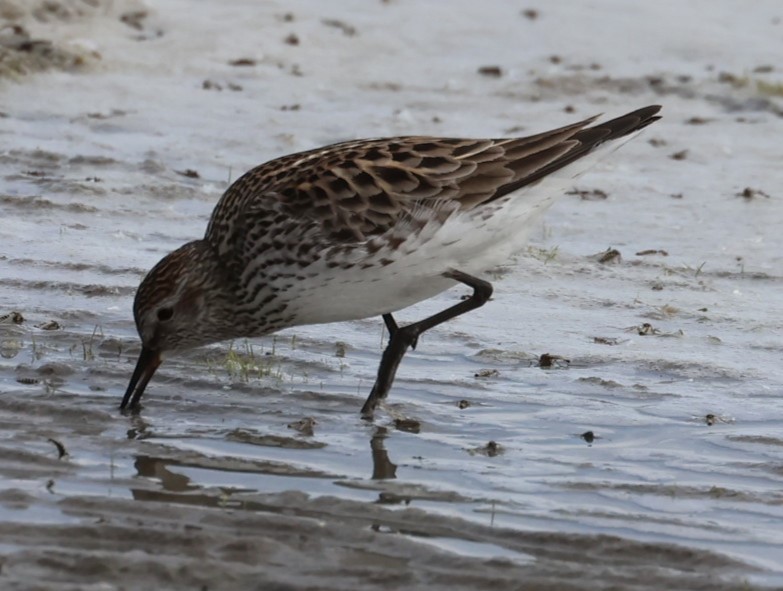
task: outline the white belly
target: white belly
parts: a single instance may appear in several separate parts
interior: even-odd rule
[[[535,210],[509,211],[509,201],[501,204],[492,216],[485,219],[473,214],[455,214],[443,224],[415,235],[394,250],[382,249],[370,257],[366,253],[360,258],[345,258],[351,268],[328,268],[325,259],[307,268],[307,274],[314,276],[304,284],[298,286],[295,300],[289,303],[288,312],[296,314],[296,324],[311,324],[344,321],[375,316],[399,310],[434,296],[459,283],[442,275],[448,271],[456,269],[472,275],[481,276],[483,272],[507,261],[512,254],[524,247],[529,229],[548,206],[550,199],[537,202]],[[380,259],[392,260],[388,265],[381,265]],[[375,261],[374,266],[362,268],[363,264]]]

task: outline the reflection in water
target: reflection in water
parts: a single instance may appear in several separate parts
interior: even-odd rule
[[[337,475],[315,472],[305,469],[298,469],[288,463],[271,462],[260,459],[247,460],[234,457],[208,456],[196,458],[191,455],[180,458],[140,454],[135,457],[134,464],[138,477],[159,482],[162,490],[151,490],[145,487],[131,489],[136,500],[163,500],[209,506],[223,506],[237,502],[229,499],[234,494],[240,492],[266,492],[254,487],[250,488],[242,485],[253,477],[262,475],[333,479]],[[390,432],[386,427],[378,427],[373,431],[370,441],[371,457],[373,468],[371,479],[377,481],[397,479],[397,465],[390,460],[384,443]],[[226,485],[231,479],[218,485],[216,492],[207,484],[193,481],[193,470],[187,470],[184,474],[177,468],[188,468],[238,474],[241,480],[233,479],[234,486]],[[139,415],[131,417],[132,426],[127,433],[130,439],[144,439],[155,438],[149,426]],[[378,494],[377,504],[410,504],[411,496],[385,491]],[[233,431],[224,436],[229,440],[236,442]],[[254,437],[253,442],[268,440],[262,437]],[[298,486],[291,482],[290,487],[294,490]],[[255,443],[253,447],[263,447]],[[280,490],[276,485],[272,489]]]
[[[375,480],[394,479],[396,478],[397,465],[392,463],[389,459],[388,454],[384,444],[385,440],[388,435],[388,430],[384,427],[378,427],[374,433],[370,441],[370,445],[372,453],[373,471],[371,478]]]
[[[159,479],[165,491],[180,492],[201,488],[191,483],[190,478],[184,475],[175,473],[168,469],[168,465],[174,463],[170,460],[165,460],[144,455],[136,456],[134,465],[140,477]]]
[[[268,511],[273,508],[265,504],[231,499],[232,493],[245,492],[251,492],[251,489],[238,489],[227,487],[218,487],[218,492],[204,491],[204,487],[193,482],[188,476],[174,472],[169,468],[185,466],[189,464],[169,458],[160,458],[144,455],[138,455],[134,463],[138,476],[149,479],[159,480],[164,490],[151,490],[144,488],[132,488],[131,492],[135,500],[162,502],[172,502],[180,504],[203,506],[207,507],[238,508],[249,510]]]
[[[137,410],[130,414],[130,420],[131,426],[127,432],[127,438],[130,440],[140,440],[145,439],[148,435],[147,431],[150,425],[141,416]]]
[[[396,475],[397,465],[391,462],[385,447],[385,440],[389,434],[388,430],[384,427],[378,427],[375,431],[370,441],[370,445],[372,453],[373,470],[372,479],[377,480],[396,479]],[[407,496],[402,496],[392,492],[380,492],[376,503],[381,504],[409,504],[412,499]]]

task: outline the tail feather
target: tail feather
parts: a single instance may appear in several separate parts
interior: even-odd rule
[[[606,142],[615,140],[636,132],[661,119],[657,114],[661,108],[658,104],[641,108],[625,115],[590,127],[578,129],[565,141],[573,142],[573,147],[559,157],[534,172],[506,185],[501,186],[493,196],[492,201],[526,186],[534,184],[543,178],[583,157]],[[583,122],[587,125],[592,119]]]

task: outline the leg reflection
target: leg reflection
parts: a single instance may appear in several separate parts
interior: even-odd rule
[[[375,431],[370,441],[370,445],[372,454],[373,468],[372,479],[376,480],[391,479],[395,479],[397,466],[390,461],[387,450],[385,448],[385,440],[388,434],[388,430],[384,427],[378,427]]]

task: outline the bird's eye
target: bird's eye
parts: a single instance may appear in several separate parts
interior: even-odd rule
[[[157,312],[157,317],[159,321],[163,322],[167,321],[171,319],[173,315],[173,309],[169,307],[160,308]]]

